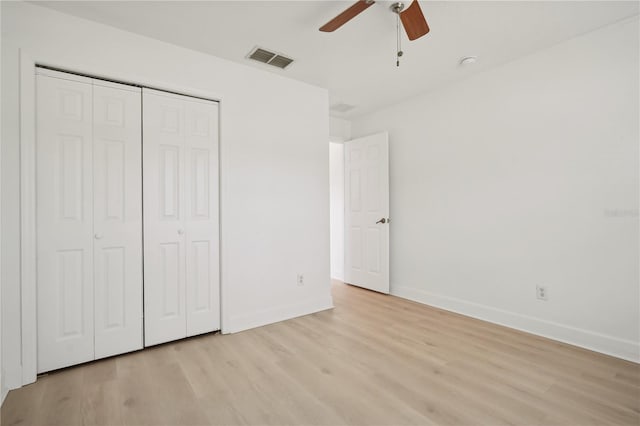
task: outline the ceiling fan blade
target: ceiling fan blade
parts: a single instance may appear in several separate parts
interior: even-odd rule
[[[409,40],[416,40],[429,32],[429,28],[420,6],[418,0],[414,0],[408,8],[400,13],[401,20],[407,34]]]
[[[359,1],[325,24],[319,30],[323,32],[332,32],[334,31],[375,3],[375,1],[367,0],[359,0]]]

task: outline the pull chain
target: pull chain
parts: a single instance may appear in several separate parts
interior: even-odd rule
[[[400,58],[403,54],[403,52],[401,46],[401,41],[400,20],[400,15],[401,14],[397,13],[397,55],[396,66],[399,67],[400,62]]]

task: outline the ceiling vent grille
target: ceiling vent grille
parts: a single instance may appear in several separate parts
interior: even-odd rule
[[[267,50],[259,48],[256,48],[251,54],[250,52],[249,58],[260,62],[267,63],[273,59],[276,55],[275,53],[267,51]]]
[[[276,55],[269,63],[269,65],[272,65],[283,69],[285,68],[293,62],[293,59],[288,58],[280,55]]]
[[[262,48],[256,47],[249,54],[247,58],[279,68],[284,69],[291,64],[294,60],[283,55],[276,53],[270,51]]]

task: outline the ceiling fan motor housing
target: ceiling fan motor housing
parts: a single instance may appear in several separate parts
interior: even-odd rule
[[[404,3],[400,2],[396,2],[391,5],[390,8],[394,13],[399,14],[403,11],[405,6]]]

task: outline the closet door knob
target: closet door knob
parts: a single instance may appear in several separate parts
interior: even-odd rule
[[[97,233],[94,236],[94,238],[97,240],[102,239],[103,236],[101,235],[103,234]]]
[[[177,233],[180,235],[183,235],[184,234],[184,230],[182,229],[178,229]]]

